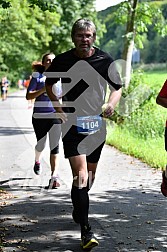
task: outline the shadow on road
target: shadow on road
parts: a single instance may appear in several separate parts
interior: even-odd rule
[[[32,130],[32,127],[23,127],[25,128],[21,127],[19,128],[17,127],[0,127],[0,136],[5,136],[25,134],[31,134],[35,131]]]
[[[156,251],[167,251],[166,231],[167,227],[166,221],[167,205],[164,210],[164,198],[156,192],[132,188],[124,190],[110,190],[97,194],[90,194],[90,221],[97,236],[100,242],[99,247],[93,249],[93,251],[103,251],[107,252],[122,251],[133,251],[137,252]],[[14,193],[15,197],[11,202],[11,204],[4,207],[1,212],[1,228],[5,243],[4,251],[34,251],[47,252],[51,251],[58,252],[78,252],[82,251],[80,247],[80,237],[79,226],[74,223],[71,216],[72,208],[70,194],[62,189],[50,190],[45,190],[41,187],[36,186],[34,187],[17,188]]]

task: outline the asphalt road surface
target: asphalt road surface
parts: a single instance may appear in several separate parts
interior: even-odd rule
[[[47,145],[44,151],[42,161],[43,172],[40,176],[36,176],[33,172],[35,137],[31,123],[31,119],[32,109],[28,109],[28,103],[25,99],[25,89],[14,94],[10,95],[6,101],[0,101],[0,112],[1,116],[0,123],[0,187],[11,193],[12,198],[7,197],[1,201],[1,216],[0,227],[1,235],[4,245],[1,251],[8,252],[12,251],[55,252],[78,252],[82,251],[80,247],[80,232],[79,226],[74,223],[71,216],[72,208],[70,196],[70,191],[72,180],[71,172],[68,160],[64,159],[63,152],[61,143],[60,163],[59,174],[61,182],[61,188],[53,190],[45,190],[44,187],[48,184],[50,172],[49,163],[49,149]],[[99,163],[95,182],[90,192],[90,222],[93,230],[99,241],[99,246],[93,249],[94,252],[113,252],[117,251],[126,252],[146,252],[150,251],[163,252],[167,251],[167,199],[160,193],[161,176],[161,172],[154,169],[134,158],[126,155],[120,152],[114,148],[106,145],[103,150],[101,158]]]

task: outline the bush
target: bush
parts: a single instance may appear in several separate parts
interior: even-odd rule
[[[165,109],[161,107],[156,104],[156,97],[158,92],[157,89],[157,85],[155,88],[153,87],[150,88],[149,85],[144,84],[143,72],[139,70],[134,73],[133,74],[130,84],[128,88],[123,90],[123,95],[124,99],[121,99],[119,107],[113,119],[120,127],[128,129],[132,134],[143,139],[151,138],[160,137],[164,134],[164,128],[166,117],[166,113]]]
[[[164,82],[166,78],[166,71],[154,71],[145,73],[142,73],[142,71],[138,71],[134,72],[128,89],[124,89],[123,92],[124,99],[121,98],[121,101],[116,113],[112,119],[113,123],[108,123],[107,139],[106,142],[108,144],[114,146],[124,153],[128,154],[140,159],[148,164],[153,167],[158,168],[165,169],[166,163],[166,152],[164,146],[164,127],[166,119],[166,109],[156,104],[156,97]],[[147,83],[145,85],[142,83]]]

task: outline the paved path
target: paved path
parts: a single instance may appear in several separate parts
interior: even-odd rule
[[[13,194],[13,198],[6,201],[6,206],[1,209],[1,235],[5,236],[6,244],[2,251],[7,252],[14,251],[53,252],[80,252],[80,236],[79,227],[72,220],[71,215],[72,207],[70,197],[70,191],[72,179],[71,171],[68,162],[63,156],[63,151],[61,151],[61,160],[59,173],[61,181],[61,188],[54,190],[45,190],[44,188],[48,183],[50,171],[48,166],[49,154],[49,150],[47,146],[44,152],[42,161],[43,171],[42,176],[37,176],[33,174],[32,168],[34,161],[34,146],[36,141],[31,122],[31,116],[32,110],[27,108],[28,104],[25,98],[25,91],[23,90],[11,95],[6,102],[0,102],[0,111],[1,115],[0,124],[0,187],[5,189]],[[90,192],[90,220],[94,231],[100,242],[99,246],[93,249],[94,252],[113,252],[117,251],[124,252],[143,252],[152,251],[163,252],[167,251],[167,199],[162,196],[160,192],[161,172],[149,167],[145,164],[136,159],[121,153],[113,147],[105,146],[102,153],[98,168],[95,182]]]

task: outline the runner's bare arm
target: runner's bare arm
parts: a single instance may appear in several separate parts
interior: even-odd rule
[[[53,90],[53,86],[51,85],[45,85],[46,89],[46,91],[49,97],[52,102],[54,108],[55,108],[58,119],[59,117],[63,122],[67,121],[67,116],[64,112],[62,108],[62,106],[59,101],[58,96],[57,98],[56,94],[54,94]]]
[[[40,90],[28,91],[27,91],[26,95],[26,99],[29,100],[35,99],[36,98],[42,94],[46,92],[45,87],[41,88]]]
[[[121,87],[119,90],[115,90],[111,91],[109,97],[108,102],[104,105],[104,109],[103,113],[104,117],[108,117],[113,115],[115,108],[121,97],[122,91]]]

